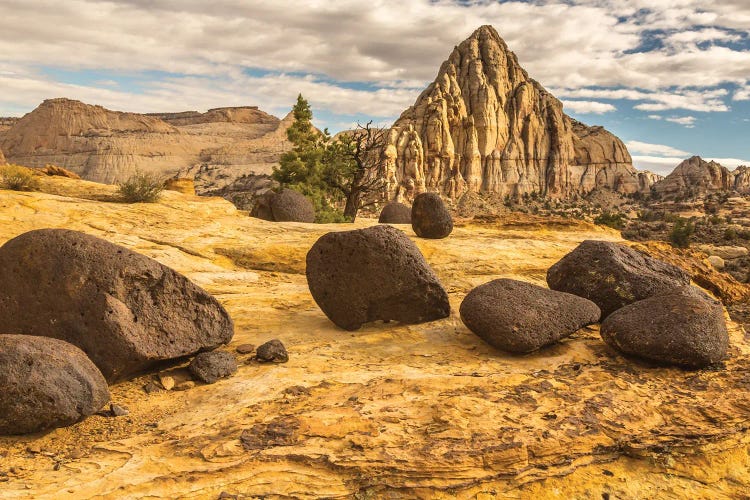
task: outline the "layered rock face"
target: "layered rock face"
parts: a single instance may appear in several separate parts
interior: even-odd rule
[[[661,181],[654,185],[654,189],[659,195],[669,197],[702,195],[713,192],[734,190],[734,174],[725,167],[715,161],[707,162],[698,156],[694,156],[679,164],[672,172]]]
[[[601,127],[588,127],[564,115],[562,104],[522,69],[515,55],[491,26],[483,26],[457,47],[441,67],[436,79],[419,97],[414,105],[404,112],[392,127],[386,152],[386,172],[390,196],[411,198],[420,192],[435,190],[454,198],[466,191],[481,191],[512,195],[535,192],[558,198],[585,193],[601,186],[625,193],[638,192],[642,182],[622,141]]]
[[[733,184],[734,190],[740,193],[745,194],[750,194],[750,167],[742,165],[735,169],[732,173],[734,176],[733,180]]]
[[[51,99],[45,101],[36,109],[11,125],[0,137],[0,146],[10,161],[28,166],[58,165],[75,172],[86,179],[106,183],[114,183],[124,180],[138,170],[153,172],[166,176],[194,177],[199,194],[223,188],[243,176],[268,175],[283,153],[290,147],[285,133],[291,120],[280,120],[254,107],[219,108],[203,113],[194,112],[142,114],[118,112],[68,99]]]

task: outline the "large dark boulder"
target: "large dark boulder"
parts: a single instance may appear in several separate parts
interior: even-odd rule
[[[452,218],[448,210],[438,193],[421,193],[415,197],[412,205],[411,220],[413,229],[417,236],[424,238],[437,239],[445,238],[452,232],[453,226]]]
[[[690,277],[686,272],[675,266],[653,258],[623,245],[606,241],[588,240],[583,242],[549,269],[547,275],[547,283],[551,289],[571,293],[589,299],[598,305],[602,312],[602,317],[606,317],[623,306],[656,295],[663,295],[690,283]]]
[[[591,301],[571,294],[555,291],[525,282],[509,279],[497,279],[473,289],[464,299],[460,307],[461,319],[468,328],[489,344],[501,350],[516,353],[528,353],[555,342],[570,335],[586,325],[598,322],[601,313],[598,307]]]
[[[100,369],[108,381],[115,381],[143,371],[162,361],[194,354],[229,342],[233,335],[233,323],[226,311],[212,296],[180,274],[150,258],[93,236],[71,230],[45,229],[28,232],[9,241],[0,248],[0,324],[7,331],[57,338],[71,343],[82,349]]]
[[[359,230],[329,233],[322,236],[313,246],[307,255],[307,279],[312,296],[323,311],[336,325],[347,330],[356,330],[365,323],[378,320],[395,320],[403,323],[414,324],[447,317],[450,312],[448,297],[437,277],[429,266],[416,246],[403,232],[388,225],[382,225]]]
[[[271,210],[275,221],[280,222],[301,222],[312,223],[315,219],[315,213],[314,208],[310,200],[299,192],[284,188],[271,199]]]
[[[379,223],[396,224],[411,224],[411,208],[404,204],[397,202],[390,202],[382,210],[379,217]]]
[[[683,287],[669,294],[651,297],[626,306],[613,313],[602,323],[600,331],[603,339],[606,343],[622,353],[663,364],[669,364],[692,368],[700,368],[723,360],[727,354],[729,339],[721,303],[710,298],[693,287]]]
[[[0,335],[0,435],[25,434],[70,425],[100,410],[111,398],[105,378],[82,350],[66,342],[50,338],[26,335]]]

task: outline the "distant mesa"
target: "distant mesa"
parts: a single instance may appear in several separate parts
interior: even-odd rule
[[[652,173],[639,175],[623,142],[602,127],[589,127],[564,115],[562,103],[530,77],[492,26],[482,26],[456,48],[442,65],[435,80],[401,116],[391,128],[387,152],[387,176],[390,197],[411,199],[420,192],[435,191],[454,198],[467,191],[496,193],[513,196],[536,193],[555,198],[564,198],[589,192],[597,188],[607,188],[625,194],[648,191],[655,179]]]
[[[52,164],[68,169],[88,180],[106,183],[116,183],[125,180],[137,170],[157,173],[165,177],[194,178],[197,194],[214,194],[244,176],[244,185],[250,184],[248,177],[267,177],[282,154],[291,147],[285,135],[292,118],[281,120],[260,110],[257,106],[218,108],[203,113],[195,112],[138,114],[115,111],[69,99],[60,98],[45,100],[38,108],[19,119],[0,119],[0,148],[10,162],[36,167]]]

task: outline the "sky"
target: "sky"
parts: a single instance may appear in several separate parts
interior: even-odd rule
[[[282,118],[301,92],[311,103],[317,125],[335,132],[369,120],[389,126],[429,84],[454,47],[481,25],[493,24],[530,75],[563,101],[566,113],[590,125],[603,125],[626,142],[636,167],[667,174],[683,159],[696,154],[731,168],[750,163],[750,0],[277,0],[0,0],[0,116],[23,116],[46,98],[67,97],[117,110],[138,112],[199,111],[225,106],[255,105]]]

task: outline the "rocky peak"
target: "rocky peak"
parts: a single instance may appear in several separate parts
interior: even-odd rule
[[[661,181],[654,185],[655,191],[665,197],[686,197],[701,196],[711,192],[728,191],[734,189],[734,174],[725,167],[714,161],[707,162],[699,156],[694,156],[680,163],[672,172]]]
[[[436,191],[455,197],[466,191],[483,191],[516,196],[537,191],[555,198],[586,192],[598,187],[607,187],[625,192],[637,192],[639,181],[624,143],[601,127],[591,128],[572,120],[563,113],[563,104],[548,92],[521,67],[516,56],[492,26],[482,26],[456,48],[442,65],[435,80],[401,116],[392,127],[386,154],[386,172],[391,196],[410,198],[421,191]]]

